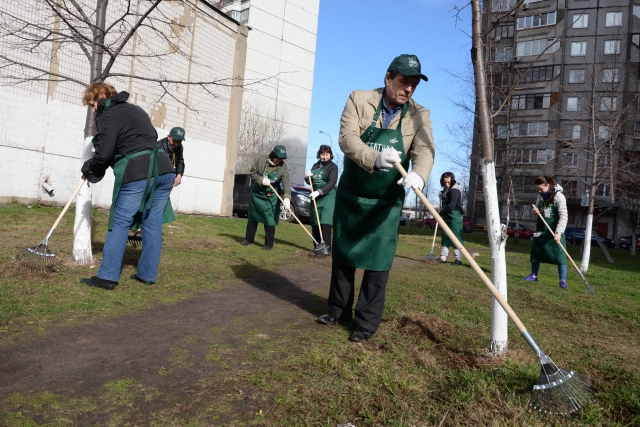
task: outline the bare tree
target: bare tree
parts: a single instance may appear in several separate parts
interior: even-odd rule
[[[618,174],[617,189],[621,206],[625,207],[628,213],[627,222],[631,229],[631,240],[630,253],[631,257],[635,257],[638,248],[636,247],[638,231],[638,225],[640,222],[640,156],[637,152],[629,151],[625,151],[622,156],[620,167]]]

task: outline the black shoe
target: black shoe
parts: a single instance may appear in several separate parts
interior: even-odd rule
[[[249,241],[245,239],[246,240],[243,240],[240,244],[244,246],[246,246],[252,243],[252,242]]]
[[[462,264],[461,260],[457,260],[457,259],[451,264],[454,265],[462,265]]]
[[[90,278],[81,279],[80,282],[89,286],[101,288],[107,290],[112,290],[119,284],[116,282],[99,278],[97,276],[93,276]]]
[[[374,334],[374,332],[362,327],[357,327],[354,332],[350,335],[349,340],[350,340],[354,342],[361,342],[365,340],[368,340],[372,338]]]
[[[438,258],[437,263],[442,264],[448,263],[447,262],[446,260],[442,260],[442,258]]]
[[[334,317],[333,318],[330,314],[326,314],[317,318],[317,322],[323,324],[332,326],[337,324],[338,323],[338,319]]]
[[[153,285],[156,283],[154,282],[145,281],[136,274],[134,274],[129,277],[133,280],[135,280],[142,283],[143,284],[148,286]]]
[[[262,250],[271,250],[273,246],[269,246],[265,245],[262,248]]]

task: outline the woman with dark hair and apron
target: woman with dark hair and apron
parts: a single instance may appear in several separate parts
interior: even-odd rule
[[[443,188],[440,196],[441,206],[439,213],[445,222],[453,232],[462,245],[464,245],[463,215],[464,213],[459,183],[456,182],[454,172],[446,172],[441,175],[440,183]],[[449,247],[454,247],[455,260],[452,265],[461,265],[462,253],[453,243],[446,233],[443,232],[441,254],[438,263],[446,263],[449,252]]]
[[[331,236],[335,203],[336,187],[338,179],[338,166],[332,161],[333,155],[331,147],[327,145],[321,145],[317,153],[317,158],[319,161],[314,164],[311,169],[306,172],[306,180],[313,185],[313,190],[310,195],[311,199],[314,200],[317,207],[319,219],[319,224],[313,208],[310,217],[310,221],[312,228],[312,235],[317,242],[324,240],[330,251],[331,245]],[[322,231],[322,238],[319,232]]]
[[[524,280],[529,281],[538,281],[538,274],[540,263],[558,264],[559,288],[568,289],[566,281],[567,265],[567,257],[560,244],[566,249],[566,245],[564,233],[568,219],[568,214],[566,204],[566,199],[562,193],[562,188],[552,177],[540,176],[534,182],[538,194],[536,202],[537,208],[533,208],[533,214],[537,216],[536,231],[533,236],[530,259],[532,267],[531,272]],[[552,234],[538,215],[540,213],[553,232]]]
[[[358,267],[365,270],[355,310],[355,329],[349,339],[355,342],[371,339],[380,325],[384,308],[386,286],[398,243],[399,225],[406,189],[417,188],[420,192],[431,171],[435,150],[431,127],[429,111],[411,99],[420,80],[425,80],[417,56],[403,54],[393,60],[384,78],[385,87],[370,91],[353,91],[342,114],[339,144],[345,155],[344,168],[337,190],[334,217],[333,258],[330,291],[328,301],[329,313],[319,317],[318,322],[328,325],[351,320],[353,315],[355,272]],[[397,162],[408,168],[411,161],[412,171],[403,179],[393,164]]]
[[[273,246],[275,237],[275,227],[279,222],[281,208],[279,199],[273,189],[278,190],[282,181],[284,194],[283,203],[285,209],[290,209],[290,200],[291,196],[288,169],[284,161],[287,157],[286,147],[277,144],[268,156],[259,157],[255,160],[250,173],[252,181],[251,195],[245,239],[240,243],[244,246],[253,243],[257,229],[258,223],[263,223],[266,235],[263,250],[271,250]]]

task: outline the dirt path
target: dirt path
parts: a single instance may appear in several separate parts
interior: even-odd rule
[[[274,328],[296,323],[303,329],[323,327],[314,323],[316,317],[325,312],[330,276],[330,259],[281,270],[275,273],[256,268],[252,278],[226,283],[221,291],[203,292],[170,305],[162,305],[133,314],[105,319],[88,325],[57,329],[41,337],[35,337],[26,344],[9,345],[0,350],[0,402],[13,393],[68,390],[77,395],[93,394],[109,381],[127,378],[155,387],[162,391],[183,389],[197,382],[203,376],[202,369],[197,364],[181,371],[180,376],[162,376],[157,373],[171,366],[172,350],[189,342],[190,356],[203,361],[211,344],[211,331],[222,328],[240,333],[252,325],[260,325],[261,333],[268,324]],[[222,344],[234,346],[242,345],[233,333],[228,333]],[[413,262],[406,259],[395,259],[394,268]]]

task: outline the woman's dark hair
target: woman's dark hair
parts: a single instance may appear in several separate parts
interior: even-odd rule
[[[548,200],[550,202],[554,200],[556,182],[554,178],[549,176],[540,176],[535,179],[534,184],[537,185],[549,185],[550,191],[550,196]]]
[[[321,154],[325,153],[329,153],[330,154],[330,158],[332,161],[334,157],[332,151],[331,147],[327,145],[321,145],[317,153],[317,159],[319,159]]]
[[[452,172],[446,172],[442,174],[440,180],[440,184],[443,188],[445,186],[444,179],[447,178],[451,178],[451,187],[453,187],[456,182],[454,173]]]

